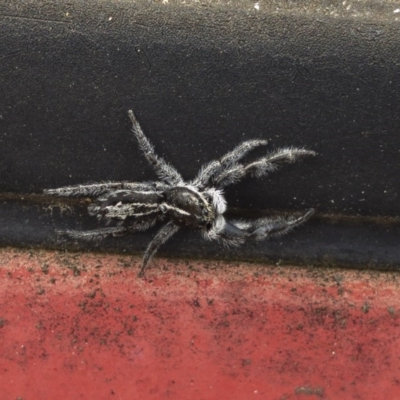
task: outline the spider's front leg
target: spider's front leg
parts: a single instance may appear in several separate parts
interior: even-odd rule
[[[262,218],[251,221],[232,221],[232,224],[238,228],[247,232],[249,236],[255,238],[256,240],[260,240],[283,235],[287,233],[296,227],[302,224],[310,218],[314,213],[314,209],[309,209],[304,215],[297,217],[291,215],[287,217]]]
[[[262,218],[250,221],[227,221],[221,215],[213,227],[213,228],[204,235],[208,239],[215,239],[220,241],[224,244],[228,246],[232,245],[235,246],[242,244],[247,238],[253,238],[258,241],[273,237],[279,236],[287,233],[294,228],[300,225],[309,219],[314,213],[314,209],[310,209],[303,215],[299,217],[291,216],[286,217]]]
[[[198,175],[191,183],[194,186],[201,188],[205,187],[212,183],[215,177],[219,175],[225,170],[233,165],[234,165],[251,151],[257,147],[267,145],[268,141],[266,140],[260,140],[256,139],[243,142],[231,151],[226,154],[218,160],[212,161],[202,167]]]
[[[249,174],[258,178],[267,175],[268,173],[276,170],[278,166],[284,163],[292,163],[302,158],[316,155],[316,152],[304,149],[292,148],[283,148],[272,153],[253,162],[246,164],[235,164],[228,168],[222,169],[214,179],[215,187],[219,189],[237,182],[247,175]]]

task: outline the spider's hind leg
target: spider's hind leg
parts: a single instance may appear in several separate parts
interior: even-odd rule
[[[87,231],[79,231],[71,230],[57,231],[57,235],[60,237],[68,237],[73,239],[91,241],[97,242],[109,236],[120,236],[125,234],[128,232],[126,228],[121,226],[122,227],[110,227]]]
[[[68,186],[52,189],[45,189],[43,194],[50,195],[54,195],[62,197],[91,197],[95,198],[102,195],[119,190],[142,191],[154,192],[158,190],[158,188],[163,189],[163,186],[157,182],[146,182],[142,183],[132,182],[106,182],[102,183],[98,183],[79,185]]]

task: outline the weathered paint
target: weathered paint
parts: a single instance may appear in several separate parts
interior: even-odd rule
[[[91,254],[71,254],[3,249],[0,254],[0,399],[231,399],[400,399],[400,282],[398,274],[373,272],[207,262],[154,260],[145,280],[136,278],[140,258],[117,255]]]

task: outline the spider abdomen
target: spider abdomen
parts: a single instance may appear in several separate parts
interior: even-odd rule
[[[120,203],[126,204],[127,203],[143,203],[141,204],[161,203],[164,199],[162,193],[147,191],[121,190],[114,192],[106,197],[102,202],[102,207],[113,205]]]
[[[159,213],[159,205],[164,201],[164,197],[162,193],[148,191],[118,190],[97,199],[96,203],[92,203],[89,207],[89,213],[92,215],[97,215],[104,216],[110,219],[124,220],[129,217],[140,217],[144,215],[150,215]]]

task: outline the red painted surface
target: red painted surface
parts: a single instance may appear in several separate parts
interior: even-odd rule
[[[183,263],[155,260],[146,280],[136,279],[140,259],[117,255],[70,254],[2,249],[0,253],[0,399],[7,399],[227,399],[400,399],[400,301],[399,274],[236,264],[187,262]]]

